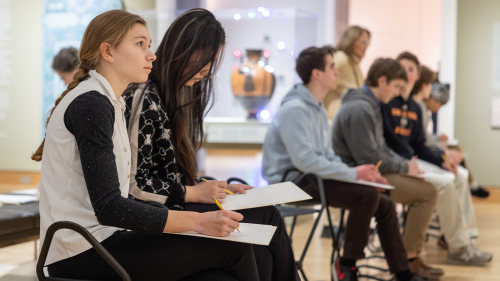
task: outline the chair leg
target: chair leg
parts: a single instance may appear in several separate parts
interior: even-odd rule
[[[324,207],[322,206],[323,207],[319,210],[318,215],[314,223],[308,238],[303,251],[299,260],[299,263],[302,265],[304,259],[307,252],[308,248],[309,247],[314,234],[318,224],[321,218],[321,216],[323,212]]]
[[[37,243],[37,239],[35,239],[34,242],[34,260],[36,261],[38,258],[38,250]]]
[[[292,237],[293,233],[297,218],[297,216],[294,216],[292,221],[290,233],[289,235],[290,241],[292,241]]]
[[[304,281],[308,281],[308,280],[303,269],[300,269],[299,272],[300,272],[302,276]]]
[[[340,258],[340,250],[341,245],[340,238],[342,231],[343,222],[344,218],[345,211],[346,210],[342,209],[340,217],[339,227],[338,228],[338,232],[336,235],[333,231],[333,224],[331,223],[331,219],[328,211],[329,222],[331,226],[332,232],[333,242],[333,249],[331,257],[331,267],[330,265],[331,271],[331,280],[337,280],[336,272],[334,272],[334,269],[335,255],[337,252],[337,258]]]

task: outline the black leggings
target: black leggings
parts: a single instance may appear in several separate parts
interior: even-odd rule
[[[214,239],[168,234],[157,235],[134,231],[118,231],[101,243],[129,274],[132,280],[178,280],[201,271],[209,269],[221,269],[236,277],[239,281],[299,280],[295,265],[292,249],[281,218],[276,208],[272,207],[259,208],[239,211],[245,217],[243,222],[268,224],[278,226],[269,246],[254,246],[248,244],[225,241]],[[82,279],[89,280],[122,280],[117,274],[93,248],[75,256],[55,263],[48,266],[49,275],[53,277]],[[187,204],[186,210],[201,212],[216,210],[215,205],[193,204]]]
[[[277,229],[268,246],[254,245],[253,248],[258,269],[260,281],[269,281],[273,280],[280,281],[291,281],[300,280],[296,267],[293,252],[289,238],[287,234],[284,222],[278,210],[273,206],[241,210],[235,211],[241,213],[244,217],[242,222],[277,226]],[[185,210],[203,213],[209,211],[215,211],[219,209],[214,205],[190,203],[186,205]]]

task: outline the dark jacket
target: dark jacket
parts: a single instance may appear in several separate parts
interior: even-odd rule
[[[352,89],[348,91],[342,100],[342,106],[334,121],[332,135],[334,151],[342,158],[342,161],[350,166],[356,166],[364,164],[377,164],[379,160],[383,160],[378,170],[382,173],[407,173],[408,169],[408,161],[391,150],[386,144],[383,134],[383,124],[379,106],[369,95],[365,88],[361,88],[356,90]]]
[[[420,159],[436,165],[441,166],[443,162],[442,156],[439,151],[434,151],[425,145],[426,140],[426,136],[423,130],[421,107],[412,99],[405,100],[401,97],[396,97],[387,104],[381,106],[381,112],[383,120],[384,135],[387,145],[394,151],[403,157],[409,159],[416,155]]]

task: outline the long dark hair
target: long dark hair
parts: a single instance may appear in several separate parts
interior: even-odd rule
[[[212,94],[213,84],[213,76],[221,63],[225,42],[225,31],[212,13],[204,9],[192,9],[179,16],[172,24],[167,31],[156,53],[157,58],[153,63],[152,71],[149,76],[149,80],[156,85],[159,95],[167,113],[170,122],[175,156],[178,168],[182,176],[182,182],[187,185],[194,185],[197,171],[196,151],[201,148],[204,140],[203,119],[206,109],[211,107],[213,102]],[[209,63],[212,63],[208,73],[201,81],[196,83],[191,87],[183,86]],[[194,54],[199,59],[191,65],[187,65]]]

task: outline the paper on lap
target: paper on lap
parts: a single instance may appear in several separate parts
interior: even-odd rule
[[[268,246],[277,228],[276,226],[257,224],[244,223],[240,223],[239,228],[240,232],[232,232],[229,236],[221,237],[210,236],[202,234],[197,232],[191,231],[179,233],[171,233],[174,234],[201,237],[222,240],[236,242],[254,244]]]
[[[306,200],[313,199],[307,193],[291,182],[282,183],[246,190],[246,194],[242,194],[228,195],[221,204],[225,210],[236,210],[254,208],[274,205]]]
[[[384,184],[362,180],[358,180],[354,181],[346,180],[334,179],[337,181],[350,183],[362,185],[377,187],[387,189],[394,189],[395,187],[391,185]]]
[[[0,194],[0,203],[15,204],[21,204],[25,203],[38,201],[38,199],[36,196],[30,195],[26,195],[8,194]]]
[[[394,189],[395,187],[391,185],[383,184],[374,182],[370,182],[363,180],[358,180],[354,183],[376,187],[387,189]]]

